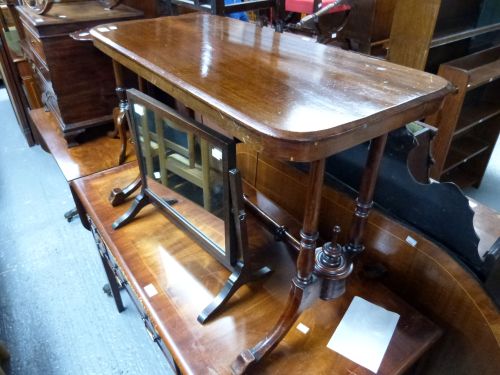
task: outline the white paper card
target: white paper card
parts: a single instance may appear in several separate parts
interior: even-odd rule
[[[159,293],[153,284],[149,284],[144,287],[144,290],[148,296],[149,298],[153,297]]]
[[[387,310],[381,307],[371,303],[359,297],[354,297],[349,307],[329,342],[327,347],[335,351],[343,356],[375,373],[377,373],[395,329],[400,316],[396,313]]]
[[[296,328],[298,329],[296,330],[298,330],[304,334],[307,334],[309,331],[311,329],[302,323],[299,323]]]
[[[412,246],[414,247],[416,246],[418,242],[412,237],[408,235],[406,239],[406,242]]]

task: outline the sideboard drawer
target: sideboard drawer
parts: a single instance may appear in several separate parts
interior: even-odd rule
[[[46,59],[46,57],[43,49],[43,45],[40,39],[34,34],[30,28],[25,25],[24,24],[24,29],[25,33],[26,41],[29,46],[29,47],[34,54],[41,60],[42,60],[45,65],[47,64]]]

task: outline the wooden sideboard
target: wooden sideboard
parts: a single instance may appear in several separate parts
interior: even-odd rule
[[[253,215],[249,214],[250,241],[253,249],[266,248],[277,264],[275,272],[267,278],[243,287],[237,291],[228,307],[219,318],[203,326],[197,320],[197,316],[206,304],[216,296],[229,274],[228,270],[191,238],[151,205],[141,212],[136,220],[118,231],[113,230],[111,225],[115,219],[124,213],[128,206],[111,207],[106,196],[115,186],[125,184],[137,175],[136,163],[129,164],[73,181],[71,186],[80,204],[83,222],[93,231],[111,283],[116,279],[130,293],[152,339],[166,352],[170,352],[175,361],[174,368],[178,368],[183,374],[231,374],[230,365],[241,349],[251,345],[270,329],[284,307],[290,279],[295,271],[296,251],[282,242],[277,242],[272,232],[267,230]],[[379,283],[365,278],[360,273],[350,279],[348,291],[338,300],[327,302],[319,301],[300,317],[299,321],[274,351],[251,372],[257,374],[340,374],[345,372],[368,375],[370,371],[329,349],[326,344],[355,295],[402,315],[378,374],[400,374],[407,370],[434,344],[441,334],[440,329],[416,310]],[[299,229],[301,224],[246,184],[245,192],[250,198],[287,225],[295,234]],[[117,306],[120,311],[127,307],[118,295]],[[311,329],[305,333],[296,328],[299,323]]]
[[[253,348],[244,350],[231,365],[235,374],[250,371],[268,356],[291,329],[296,320],[319,296],[319,288],[328,277],[314,269],[319,261],[315,254],[321,193],[326,157],[365,141],[373,140],[362,182],[346,249],[350,256],[363,250],[362,237],[373,195],[373,190],[388,132],[437,110],[451,89],[447,81],[431,75],[365,56],[308,42],[297,36],[277,33],[251,24],[205,14],[192,14],[151,20],[123,22],[115,29],[102,31],[95,27],[91,31],[94,44],[116,62],[128,68],[211,121],[208,125],[214,130],[238,139],[259,151],[281,160],[310,162],[305,210],[300,238],[294,241],[300,249],[296,265],[296,274],[291,281],[289,296],[280,317],[272,330]],[[129,211],[129,216],[136,214],[146,202],[143,190]],[[302,73],[309,63],[316,67],[316,73],[311,79]],[[232,288],[234,272],[227,281],[227,287]]]
[[[115,92],[115,85],[111,60],[93,47],[92,43],[87,41],[77,41],[71,38],[69,34],[75,31],[92,27],[104,23],[138,18],[142,17],[143,13],[127,6],[121,5],[111,10],[105,10],[97,1],[79,1],[81,2],[55,3],[48,13],[40,16],[24,6],[17,6],[24,32],[23,49],[31,62],[41,89],[43,104],[53,112],[66,139],[70,145],[76,136],[88,128],[112,122],[112,112],[118,101]]]

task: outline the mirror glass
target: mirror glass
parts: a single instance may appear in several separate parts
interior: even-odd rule
[[[224,176],[224,166],[227,165],[225,147],[210,136],[192,127],[193,121],[161,111],[154,107],[129,97],[130,113],[142,171],[146,175],[147,187],[160,200],[167,204],[178,213],[198,231],[212,242],[220,253],[224,254],[226,247],[225,228],[226,202],[229,198],[229,194]]]

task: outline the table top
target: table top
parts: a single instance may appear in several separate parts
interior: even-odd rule
[[[180,16],[126,22],[98,27],[90,30],[97,48],[193,109],[207,115],[235,137],[261,151],[267,152],[280,159],[302,161],[316,160],[378,136],[437,110],[443,97],[451,91],[449,83],[440,77],[363,55],[319,44],[296,35],[275,33],[271,28],[260,28],[253,24],[227,18],[198,13]]]
[[[41,15],[36,13],[26,6],[17,6],[18,11],[26,17],[34,26],[41,27],[49,25],[61,25],[70,23],[81,22],[100,21],[104,22],[118,19],[135,18],[142,15],[142,12],[133,8],[123,5],[119,5],[111,10],[107,9],[95,0],[87,1],[54,3],[49,11],[45,14]]]
[[[290,251],[282,242],[275,242],[272,234],[261,228],[256,231],[254,218],[249,214],[249,238],[253,248],[272,244],[274,261],[279,261],[279,267],[266,279],[240,288],[219,315],[205,325],[198,324],[196,317],[213,300],[230,273],[211,256],[151,205],[143,209],[133,222],[116,231],[111,228],[112,222],[129,208],[130,202],[114,208],[107,202],[108,191],[117,186],[124,186],[137,176],[136,162],[129,164],[73,181],[72,186],[134,291],[141,301],[162,339],[185,374],[229,374],[231,363],[242,350],[256,344],[272,327],[283,310],[295,267],[294,251]],[[309,332],[304,334],[294,326],[279,345],[255,371],[259,374],[344,374],[348,373],[367,374],[371,372],[330,350],[326,345],[355,295],[402,315],[378,373],[383,374],[401,373],[438,339],[441,330],[378,282],[353,276],[349,280],[346,294],[335,301],[325,302],[319,300],[299,318],[298,322],[310,328]],[[144,289],[150,283],[159,293],[149,297]],[[247,191],[251,199],[262,204],[264,197],[255,198],[256,191]],[[289,218],[283,221],[290,229],[300,224]]]
[[[47,151],[51,153],[62,172],[68,182],[78,178],[102,171],[117,166],[121,147],[121,143],[120,139],[111,138],[106,135],[102,135],[91,139],[75,147],[69,148],[66,141],[63,136],[57,121],[52,113],[43,108],[30,110],[30,116],[44,143]],[[134,161],[136,157],[133,145],[129,145],[127,149],[127,155],[126,162]]]

